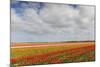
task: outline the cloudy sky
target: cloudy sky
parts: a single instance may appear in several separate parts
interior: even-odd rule
[[[95,11],[94,13],[95,7],[93,6],[75,5],[67,4],[59,4],[51,3],[35,2],[17,1],[11,3],[11,42],[51,42],[68,41],[77,41],[90,40],[94,40],[94,33],[95,15]]]

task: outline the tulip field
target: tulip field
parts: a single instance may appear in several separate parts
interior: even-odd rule
[[[95,61],[95,42],[76,42],[72,43],[55,43],[51,45],[48,42],[46,46],[46,42],[45,44],[44,42],[45,45],[43,46],[42,47],[43,43],[42,45],[35,46],[37,45],[34,46],[34,44],[37,44],[35,43],[30,43],[33,44],[33,45],[24,47],[25,46],[15,46],[11,47],[11,67],[27,66],[34,65],[38,65],[51,64],[66,63],[78,62],[82,62]]]

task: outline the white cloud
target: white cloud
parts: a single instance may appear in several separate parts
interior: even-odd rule
[[[30,8],[24,9],[23,16],[19,16],[15,13],[15,9],[11,9],[11,26],[12,30],[10,31],[15,32],[23,31],[27,33],[31,33],[36,36],[38,35],[36,34],[40,34],[42,36],[44,34],[48,35],[52,36],[51,35],[56,37],[56,34],[59,40],[59,37],[60,39],[62,35],[67,35],[64,37],[68,38],[67,37],[72,39],[72,40],[76,38],[77,41],[77,39],[82,40],[94,40],[94,22],[95,24],[94,16],[95,14],[94,9],[96,9],[92,6],[78,6],[80,7],[76,9],[71,6],[60,4],[61,5],[57,4],[45,4],[45,7],[41,9],[39,14],[37,14],[37,10],[33,8]],[[59,34],[59,36],[58,36],[57,34]],[[24,7],[24,4],[23,5]]]

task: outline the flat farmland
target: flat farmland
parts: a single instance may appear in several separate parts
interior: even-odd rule
[[[46,43],[10,43],[12,44],[11,47],[11,65],[12,67],[15,66],[20,66],[33,65],[48,64],[64,63],[77,62],[81,62],[94,61],[95,59],[95,42],[93,41],[88,41],[84,42],[84,41],[82,42],[52,42],[48,43],[50,42]]]

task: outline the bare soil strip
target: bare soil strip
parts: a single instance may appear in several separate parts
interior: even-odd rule
[[[46,43],[48,44],[44,43],[46,44],[38,44],[32,43],[34,44],[31,43],[31,45],[27,45],[30,44],[30,43],[26,43],[28,44],[24,45],[20,44],[22,45],[18,44],[19,45],[16,44],[10,47],[13,48],[27,48],[34,47],[38,47],[51,46],[63,46],[68,45],[72,46],[73,45],[74,46],[75,45],[79,46],[77,45],[94,45],[96,43],[94,42],[79,42],[81,43],[77,42],[72,42],[74,43],[56,43],[52,44]]]

